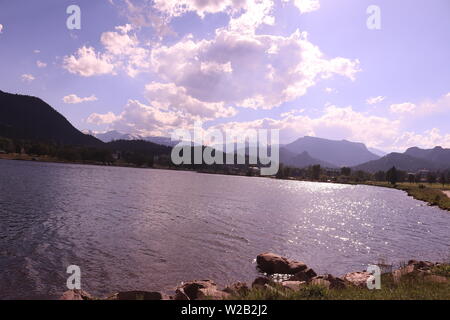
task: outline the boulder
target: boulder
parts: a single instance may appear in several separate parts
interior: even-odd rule
[[[197,280],[184,283],[176,290],[175,300],[187,300],[185,299],[191,300],[214,299],[223,299],[228,297],[229,293],[222,291],[218,290],[216,285],[213,281],[209,280]]]
[[[395,283],[398,283],[402,277],[407,276],[419,277],[423,277],[427,276],[431,274],[431,268],[437,265],[433,263],[428,261],[424,261],[410,260],[407,265],[399,269],[392,272],[393,279]]]
[[[269,278],[265,277],[257,277],[253,282],[252,284],[252,288],[258,289],[262,289],[266,288],[266,285],[268,285],[272,283],[272,282]]]
[[[314,277],[311,281],[310,283],[314,284],[323,285],[331,289],[343,289],[347,287],[347,286],[346,282],[342,279],[334,276],[330,274],[325,274],[327,275],[322,275]]]
[[[371,273],[367,272],[354,272],[350,273],[347,273],[342,279],[352,285],[363,288],[367,288],[367,281],[372,275]]]
[[[307,267],[304,263],[287,259],[287,258],[282,257],[273,253],[264,253],[257,256],[257,264],[260,270],[268,274],[295,274],[299,272],[303,271],[307,269]]]
[[[190,299],[186,294],[183,289],[177,288],[175,292],[174,300],[190,300]]]
[[[412,266],[411,265],[416,269],[426,270],[432,268],[435,264],[429,261],[423,261],[411,260],[409,261],[408,262],[408,266]]]
[[[63,293],[63,294],[60,298],[60,300],[91,300],[95,299],[88,293],[82,290],[78,290],[76,289],[74,290],[69,290]]]
[[[316,273],[313,269],[308,268],[304,270],[296,273],[288,280],[295,281],[309,281],[318,275]]]
[[[243,295],[247,294],[250,290],[247,285],[246,283],[241,282],[238,282],[226,287],[223,291],[232,295]]]

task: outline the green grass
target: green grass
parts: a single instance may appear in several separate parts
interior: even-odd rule
[[[353,287],[344,289],[328,289],[324,287],[316,285],[308,285],[297,291],[286,289],[279,285],[275,285],[275,290],[265,289],[251,289],[247,294],[230,297],[231,299],[242,300],[450,300],[450,283],[434,283],[412,276],[404,276],[398,284],[394,283],[393,278],[391,274],[383,274],[381,280],[381,289],[377,290],[371,290]],[[449,277],[450,265],[436,267],[436,274],[442,271]]]
[[[395,188],[407,192],[409,196],[411,196],[418,200],[424,201],[430,204],[430,205],[437,206],[442,209],[450,211],[450,198],[443,193],[442,190],[450,190],[450,186],[436,183],[432,184],[426,183],[399,183],[394,186],[386,182],[367,182],[364,184],[383,187]]]

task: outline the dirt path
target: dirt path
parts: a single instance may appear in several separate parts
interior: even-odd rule
[[[445,190],[441,191],[448,196],[446,197],[449,197],[450,199],[450,191],[443,191]]]

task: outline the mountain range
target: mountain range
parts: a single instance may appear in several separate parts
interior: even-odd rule
[[[6,93],[0,90],[0,136],[21,139],[28,139],[44,141],[60,144],[90,146],[100,146],[103,142],[92,136],[86,135],[78,130],[64,117],[49,105],[42,100],[36,97]]]
[[[152,153],[161,153],[168,154],[171,147],[178,143],[167,137],[145,137],[113,131],[102,133],[95,133],[88,131],[86,135],[73,127],[68,120],[44,101],[36,97],[6,93],[0,90],[0,136],[16,139],[24,139],[48,142],[65,145],[83,146],[140,151],[147,150]],[[410,148],[403,153],[392,153],[384,155],[382,151],[374,149],[369,150],[363,143],[358,143],[345,140],[332,140],[315,137],[305,136],[285,145],[280,145],[280,162],[288,166],[302,168],[317,164],[326,168],[340,168],[344,166],[350,167],[354,170],[361,170],[369,172],[386,171],[395,166],[398,170],[415,171],[422,169],[435,170],[445,170],[450,169],[450,149],[439,147],[431,149]]]
[[[349,167],[370,161],[379,159],[380,157],[369,151],[363,143],[357,143],[344,140],[339,141],[326,139],[315,137],[305,136],[289,144],[282,146],[282,148],[298,155],[307,152],[309,156],[332,165],[331,167],[342,167],[346,166]]]

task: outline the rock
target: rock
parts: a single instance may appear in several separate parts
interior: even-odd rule
[[[329,274],[318,276],[317,276],[312,279],[311,282],[313,284],[321,284],[331,289],[343,289],[347,287],[346,282],[342,279]],[[317,281],[319,280],[327,281],[325,282]]]
[[[78,290],[76,289],[74,290],[69,290],[63,293],[63,294],[60,299],[61,300],[93,300],[94,298],[88,293],[82,290]]]
[[[268,278],[264,277],[259,277],[255,279],[252,284],[252,288],[259,289],[264,289],[266,285],[270,284],[271,282],[272,281]]]
[[[250,290],[247,285],[246,283],[241,282],[238,282],[226,287],[223,291],[232,295],[243,295],[247,294]]]
[[[309,281],[318,275],[316,273],[313,269],[308,268],[303,271],[298,272],[294,274],[295,275],[288,280],[295,281]]]
[[[117,293],[116,298],[118,300],[169,300],[169,297],[159,292],[134,291],[128,291],[126,292],[121,292]]]
[[[402,277],[406,275],[411,274],[415,271],[414,265],[412,264],[410,264],[400,269],[396,270],[392,273],[394,283],[398,283]]]
[[[363,288],[367,288],[367,281],[372,275],[371,273],[365,272],[353,272],[346,274],[343,278],[343,280],[355,286],[361,287]]]
[[[185,283],[178,287],[176,291],[175,300],[185,300],[187,296],[188,300],[200,300],[209,298],[216,299],[223,299],[228,297],[229,295],[227,292],[221,291],[217,289],[217,285],[211,280],[196,280]]]
[[[183,289],[177,288],[175,292],[174,300],[190,300],[190,299],[185,293]]]
[[[408,260],[408,265],[410,265],[414,266],[414,269],[418,269],[425,270],[432,268],[435,264],[431,262],[427,261],[422,261],[410,260],[409,262]]]
[[[304,263],[296,261],[292,261],[280,256],[273,253],[264,253],[257,256],[257,264],[260,270],[268,274],[295,274],[299,272],[303,271],[308,268]]]
[[[300,290],[300,289],[306,285],[306,282],[304,281],[285,281],[281,283],[282,286],[291,290],[296,291]]]

